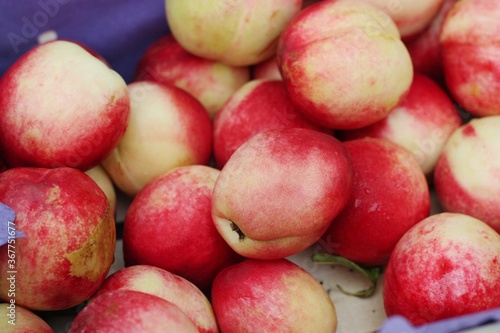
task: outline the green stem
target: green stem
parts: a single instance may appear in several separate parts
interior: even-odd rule
[[[343,289],[340,285],[336,285],[338,289],[345,294],[362,298],[366,298],[372,296],[376,289],[377,281],[381,271],[381,267],[371,267],[369,268],[363,267],[343,257],[339,256],[332,255],[325,253],[317,253],[312,256],[312,261],[321,264],[325,264],[340,265],[345,267],[359,272],[369,279],[371,283],[371,287],[367,289],[354,292],[347,291]]]

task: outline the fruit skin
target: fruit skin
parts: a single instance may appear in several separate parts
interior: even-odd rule
[[[341,211],[350,196],[353,180],[351,161],[342,143],[330,135],[309,129],[289,128],[290,129],[270,130],[256,134],[236,150],[220,172],[214,187],[212,199],[212,215],[216,228],[229,245],[238,253],[246,257],[260,259],[279,259],[299,252],[316,242],[326,230],[334,217]]]
[[[205,295],[197,287],[187,280],[179,276],[158,267],[147,265],[137,265],[123,268],[108,276],[99,289],[93,297],[98,297],[100,294],[117,290],[132,290],[142,292],[156,296],[166,300],[178,306],[193,322],[200,333],[218,333],[218,328],[211,304]]]
[[[431,23],[438,13],[442,5],[445,0],[426,0],[422,1],[402,0],[393,2],[385,0],[362,0],[379,8],[390,16],[397,26],[403,40],[412,40],[419,37]]]
[[[449,11],[457,0],[444,0],[438,12],[431,22],[427,29],[411,40],[404,42],[407,48],[411,57],[415,72],[423,74],[428,76],[438,83],[441,87],[446,88],[441,56],[441,52],[440,35],[443,21]]]
[[[412,84],[408,93],[386,118],[372,125],[363,128],[338,132],[337,136],[345,140],[351,140],[365,137],[384,138],[401,145],[413,153],[426,176],[431,176],[441,152],[447,140],[451,135],[462,123],[460,115],[448,94],[436,82],[421,74],[415,73]]]
[[[251,78],[254,80],[264,79],[273,80],[283,80],[277,63],[276,55],[275,54],[267,59],[256,64],[251,67]]]
[[[500,235],[483,222],[467,215],[452,213],[440,213],[429,217],[417,224],[404,235],[394,250],[385,271],[383,291],[384,306],[388,316],[399,314],[410,320],[413,324],[417,325],[494,308],[500,306]]]
[[[117,206],[117,200],[116,191],[113,183],[111,179],[105,170],[101,165],[92,168],[84,172],[91,177],[99,186],[103,191],[108,199],[110,203],[110,208],[116,218]]]
[[[250,79],[250,69],[246,67],[227,66],[221,63],[196,56],[186,51],[175,39],[173,35],[167,35],[157,41],[144,52],[137,66],[133,81],[147,80],[174,85],[188,92],[201,102],[212,119],[232,94],[246,82]]]
[[[366,266],[378,266],[385,265],[394,247],[407,230],[430,214],[430,196],[427,181],[417,162],[409,151],[402,147],[385,139],[365,138],[345,142],[344,145],[351,158],[354,177],[354,183],[352,193],[346,206],[333,221],[318,243],[323,249],[332,254],[336,254]]]
[[[183,90],[172,85],[160,84],[156,82],[140,81],[128,85],[132,103],[129,125],[125,134],[114,151],[104,160],[102,164],[118,188],[129,196],[133,197],[148,183],[157,177],[179,166],[199,164],[204,165],[209,163],[212,150],[212,124],[208,114],[200,102]]]
[[[0,322],[0,331],[4,333],[54,333],[53,329],[39,316],[31,311],[18,305],[7,303],[0,303],[0,318],[3,318]],[[9,323],[10,320],[14,324]]]
[[[227,244],[217,231],[214,225],[211,214],[212,191],[220,170],[211,167],[199,165],[191,165],[177,168],[153,180],[144,187],[133,200],[126,213],[124,224],[123,244],[124,258],[126,266],[141,264],[154,265],[185,278],[194,284],[204,292],[208,294],[213,280],[222,268],[242,260]]]
[[[115,333],[138,332],[146,333],[169,332],[198,333],[198,331],[193,322],[189,319],[185,313],[172,303],[153,295],[131,290],[117,290],[103,293],[92,299],[89,303],[75,318],[69,330],[70,333],[89,332]]]
[[[304,0],[302,4],[302,9],[303,9],[316,3],[323,1],[324,0]]]
[[[270,57],[275,52],[278,37],[289,21],[301,10],[302,0],[271,0],[263,2],[254,0],[232,0],[228,1],[214,0],[199,1],[195,0],[167,0],[166,5],[166,16],[172,34],[183,47],[189,52],[203,58],[214,60],[233,66],[246,66],[256,64]]]
[[[442,59],[445,77],[446,85],[453,98],[470,113],[478,117],[500,114],[500,103],[498,97],[500,93],[500,2],[484,0],[458,0],[449,11],[444,20],[440,36],[440,41],[442,49]]]
[[[329,295],[318,281],[308,272],[286,259],[282,259],[266,261],[252,259],[248,259],[240,263],[229,267],[220,272],[214,282],[212,292],[212,303],[221,332],[270,332],[277,333],[281,332],[292,333],[304,332],[331,333],[336,332],[337,320],[335,307]]]
[[[130,104],[126,84],[122,77],[76,43],[57,40],[36,46],[18,59],[7,71],[0,80],[0,110],[0,149],[4,161],[9,167],[28,166],[49,168],[63,166],[73,167],[85,171],[99,164],[114,149],[125,132],[128,123]]]
[[[400,38],[399,31],[388,15],[369,4],[361,1],[337,0],[339,1],[323,1],[308,7],[300,12],[287,26],[280,37],[277,52],[278,65],[291,99],[307,117],[323,126],[334,129],[351,129],[367,126],[384,118],[407,92],[412,81],[413,71],[411,59],[407,50]]]
[[[500,183],[499,172],[500,158],[498,154],[499,149],[500,135],[498,128],[500,128],[500,115],[473,119],[456,130],[448,140],[438,160],[433,178],[437,196],[440,204],[445,211],[467,214],[485,222],[498,232],[500,232]]]
[[[290,128],[294,127],[311,129],[326,132],[326,129],[305,118],[290,100],[283,82],[275,80],[253,80],[248,82],[235,92],[220,111],[213,123],[214,131],[213,137],[214,143],[214,157],[218,168],[222,168],[236,149],[254,135],[260,132],[271,129]]]
[[[92,55],[98,59],[106,65],[107,67],[112,68],[112,67],[103,55],[98,52],[93,48],[85,44],[80,41],[75,40],[71,39],[58,38],[58,40],[61,40],[71,42],[77,44],[83,48]]]
[[[76,306],[89,298],[98,288],[106,276],[113,262],[116,242],[115,221],[105,194],[91,178],[77,169],[62,167],[53,169],[35,168],[12,168],[0,174],[0,201],[12,208],[16,213],[15,226],[27,236],[15,240],[16,293],[15,298],[16,304],[32,310],[59,310]],[[9,301],[9,268],[8,243],[0,248],[0,298]]]

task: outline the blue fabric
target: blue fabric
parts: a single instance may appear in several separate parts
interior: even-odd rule
[[[13,244],[15,238],[26,237],[23,233],[17,230],[15,223],[16,213],[8,206],[0,202],[0,246],[4,245],[8,243]]]
[[[500,322],[500,308],[489,310],[453,318],[438,321],[416,327],[410,324],[408,320],[401,316],[392,316],[388,318],[378,333],[453,333],[468,329],[479,327],[485,324],[496,322]]]
[[[7,69],[16,59],[38,43],[39,36],[48,31],[55,31],[58,38],[75,40],[88,46],[103,56],[114,70],[121,74],[126,81],[130,82],[138,62],[144,51],[154,42],[168,33],[168,28],[165,11],[165,0],[0,0],[0,75],[4,73]]]

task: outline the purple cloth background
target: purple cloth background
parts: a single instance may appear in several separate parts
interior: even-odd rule
[[[114,70],[121,74],[126,81],[130,82],[136,65],[142,54],[153,42],[168,33],[164,0],[0,0],[0,74],[1,76],[16,59],[38,43],[38,36],[44,32],[54,30],[57,34],[58,38],[71,39],[84,44],[95,50],[105,58]]]
[[[13,238],[27,237],[24,234],[16,229],[15,222],[16,213],[8,206],[0,202],[0,246],[8,243],[13,244]]]
[[[400,316],[393,316],[388,318],[378,333],[452,333],[459,332],[463,330],[478,327],[488,323],[500,322],[500,308],[497,308],[493,309],[449,319],[442,320],[416,327],[412,325],[404,318]]]

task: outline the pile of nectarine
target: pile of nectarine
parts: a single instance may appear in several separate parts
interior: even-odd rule
[[[70,332],[282,332],[334,332],[343,324],[329,293],[311,273],[288,259],[314,246],[312,260],[383,272],[383,300],[387,316],[402,314],[415,325],[500,307],[500,2],[485,0],[427,0],[423,1],[339,0],[308,1],[294,0],[246,1],[240,0],[165,0],[166,16],[171,34],[152,44],[137,64],[132,82],[126,82],[98,53],[70,40],[57,40],[38,45],[18,59],[0,79],[0,228],[0,308],[2,333],[22,326],[39,332],[52,331],[37,314],[82,306],[69,328]],[[124,197],[123,252],[125,266],[111,273],[117,242],[117,198]],[[373,289],[356,294],[368,298]]]

